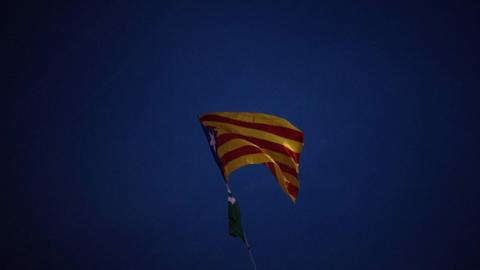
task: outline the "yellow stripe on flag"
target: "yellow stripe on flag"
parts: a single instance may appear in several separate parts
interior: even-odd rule
[[[303,147],[303,143],[292,140],[273,134],[255,129],[242,127],[231,124],[219,122],[211,121],[205,121],[202,123],[206,126],[210,126],[216,128],[218,133],[217,134],[224,132],[227,133],[233,133],[260,139],[271,141],[282,145],[291,150],[295,152],[300,153]]]
[[[239,148],[243,146],[249,145],[261,149],[264,153],[268,155],[276,162],[280,162],[284,164],[289,166],[298,173],[298,169],[299,165],[294,161],[294,159],[283,154],[272,151],[267,149],[261,148],[254,144],[248,141],[241,139],[233,139],[218,147],[217,150],[218,157],[221,159],[225,154],[231,151]]]
[[[301,130],[295,127],[295,126],[285,119],[272,115],[260,113],[249,113],[241,112],[243,113],[231,112],[218,112],[212,114],[227,117],[233,119],[251,123],[258,123],[288,128],[296,130],[301,132]]]
[[[299,188],[299,181],[293,176],[283,172],[277,164],[267,155],[260,153],[256,154],[251,154],[243,155],[231,161],[224,166],[225,178],[228,180],[229,175],[234,171],[240,168],[251,164],[255,164],[272,163],[274,167],[277,181],[280,185],[283,191],[294,201],[297,199],[291,195],[288,191],[287,186],[287,182]]]

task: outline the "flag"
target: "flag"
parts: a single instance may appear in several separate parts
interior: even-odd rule
[[[226,183],[230,174],[237,169],[250,164],[264,164],[269,168],[284,192],[295,202],[299,188],[299,182],[298,178],[300,153],[303,147],[303,132],[283,118],[267,114],[244,112],[217,112],[204,114],[199,117],[200,122],[203,127],[213,155],[220,169]]]
[[[241,222],[240,209],[238,203],[235,198],[231,192],[228,192],[228,206],[229,228],[229,234],[234,237],[239,237],[245,244],[245,238],[243,228]]]

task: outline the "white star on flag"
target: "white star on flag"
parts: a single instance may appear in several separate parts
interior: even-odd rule
[[[209,133],[210,138],[209,145],[213,147],[214,152],[216,153],[216,143],[214,134],[211,130]]]

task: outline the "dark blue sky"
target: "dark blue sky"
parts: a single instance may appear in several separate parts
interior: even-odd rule
[[[377,4],[284,2],[275,4],[238,1],[213,4],[179,1],[146,4],[105,2],[84,4],[20,3],[4,8],[8,14],[2,18],[2,38],[6,79],[2,110],[6,116],[6,167],[2,181],[2,204],[8,206],[2,219],[6,237],[1,241],[4,269],[250,269],[247,253],[239,240],[228,236],[225,189],[197,119],[198,114],[215,111],[256,111],[285,117],[305,132],[305,144],[300,167],[301,187],[297,203],[293,205],[264,166],[249,166],[232,174],[231,185],[242,207],[244,226],[253,246],[259,269],[480,269],[479,96],[480,80],[479,3],[428,4],[412,3],[389,5],[382,1]]]

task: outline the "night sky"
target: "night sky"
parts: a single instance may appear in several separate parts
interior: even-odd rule
[[[178,1],[145,3],[104,1],[74,4],[39,1],[35,3],[20,2],[2,7],[2,98],[3,132],[2,207],[1,269],[252,269],[243,242],[228,235],[227,198],[223,182],[197,118],[199,114],[218,111],[246,111],[273,114],[286,118],[305,133],[305,144],[300,162],[301,186],[297,203],[293,205],[265,166],[249,166],[232,173],[230,184],[241,206],[244,227],[250,240],[259,270],[274,269],[402,269],[480,269],[480,5],[476,1],[422,4],[418,2],[392,4],[356,1],[350,3],[226,1],[211,3]]]

